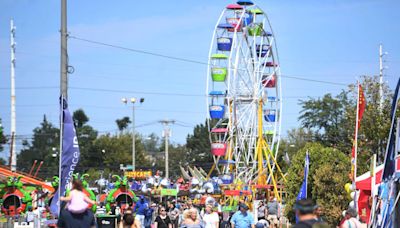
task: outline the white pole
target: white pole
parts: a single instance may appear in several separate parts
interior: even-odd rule
[[[371,178],[371,190],[372,204],[370,212],[370,215],[369,226],[371,226],[373,222],[375,215],[376,203],[377,203],[375,198],[376,192],[375,194],[376,176],[375,178],[376,170],[376,161],[377,155],[375,154],[373,154],[373,156],[371,160],[371,170],[370,174]]]
[[[354,149],[354,171],[353,186],[354,190],[356,189],[356,185],[357,169],[357,158],[358,140],[358,131],[359,113],[359,99],[360,101],[359,94],[359,89],[360,85],[358,81],[357,82],[357,100],[356,119],[355,136],[354,140],[355,138],[354,144],[355,142]],[[354,199],[355,205],[355,206],[356,211],[358,207],[357,204],[357,195],[355,195]],[[357,192],[356,190],[355,192]]]
[[[11,134],[12,138],[11,153],[11,171],[16,171],[16,144],[15,140],[16,136],[16,110],[15,105],[16,101],[15,88],[15,65],[16,61],[15,54],[16,47],[15,38],[15,32],[16,28],[12,19],[11,18],[10,24],[11,32],[10,36],[11,40]]]
[[[169,134],[169,130],[168,125],[166,125],[165,134],[165,165],[166,175],[165,175],[168,180],[169,177],[169,157],[168,148]]]
[[[380,44],[379,49],[379,91],[380,101],[379,106],[381,111],[382,111],[383,105],[383,72],[383,48],[382,44]]]
[[[135,171],[136,167],[135,166],[136,155],[135,144],[135,105],[133,102],[132,107],[132,126],[133,124],[132,129],[132,171]]]
[[[170,132],[171,132],[169,128],[169,124],[174,124],[175,122],[175,120],[161,120],[160,123],[164,125],[164,131],[165,143],[165,177],[168,178],[169,178],[169,159],[168,148]]]

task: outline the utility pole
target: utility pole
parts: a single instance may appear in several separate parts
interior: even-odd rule
[[[59,159],[59,185],[61,188],[63,179],[62,174],[63,149],[64,124],[64,100],[68,102],[68,73],[67,50],[67,0],[61,0],[61,20],[60,39],[61,43],[60,56],[60,111],[60,126]],[[62,190],[58,190],[58,199],[62,197],[61,193]],[[60,215],[60,205],[58,213]],[[58,204],[61,202],[57,202]]]
[[[15,86],[15,68],[16,62],[15,53],[16,47],[15,38],[15,34],[16,28],[12,19],[10,21],[10,33],[11,61],[11,134],[10,167],[12,172],[16,171],[16,144],[15,140],[16,132],[16,106],[15,101],[16,103]]]
[[[67,0],[61,0],[61,28],[60,32],[61,38],[61,52],[60,73],[60,93],[61,97],[67,100],[68,96],[68,73],[67,52],[67,4]]]
[[[383,103],[384,99],[383,94],[383,72],[385,68],[383,65],[383,57],[388,54],[385,52],[383,52],[383,46],[384,45],[380,44],[379,49],[379,88],[380,104],[379,102],[380,111],[382,111],[383,107]]]
[[[171,131],[169,127],[170,124],[174,124],[175,122],[175,120],[169,120],[165,119],[165,120],[158,121],[164,126],[163,135],[165,138],[165,177],[168,178],[169,178],[169,156],[168,152],[169,142],[169,138],[171,135]]]

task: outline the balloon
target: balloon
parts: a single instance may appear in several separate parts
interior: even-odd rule
[[[355,195],[355,192],[351,192],[350,195],[351,199],[354,199]]]
[[[348,193],[352,192],[351,191],[352,184],[350,183],[346,183],[344,187],[346,192]]]

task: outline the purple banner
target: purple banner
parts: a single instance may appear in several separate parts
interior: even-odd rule
[[[396,147],[395,149],[396,131],[397,121],[396,117],[397,105],[399,100],[399,96],[400,78],[399,78],[395,91],[393,98],[391,110],[391,126],[385,155],[383,172],[382,177],[382,181],[385,181],[391,178],[395,172],[396,166],[396,160],[395,158],[397,154]]]
[[[306,153],[304,169],[304,175],[303,182],[301,186],[300,190],[296,199],[296,200],[307,199],[307,189],[308,181],[309,163],[309,157],[308,150]]]
[[[52,201],[50,208],[53,215],[58,215],[60,210],[59,208],[60,206],[59,196],[64,196],[69,182],[76,167],[79,161],[80,154],[78,140],[76,134],[73,120],[71,115],[68,109],[66,101],[64,99],[63,106],[63,141],[61,157],[62,158],[61,165],[61,174],[59,188],[55,194]]]

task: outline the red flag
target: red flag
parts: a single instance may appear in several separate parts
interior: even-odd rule
[[[356,149],[355,149],[357,141],[358,134],[358,130],[360,126],[361,121],[366,107],[366,102],[362,87],[360,86],[362,85],[358,84],[358,93],[357,108],[358,112],[357,114],[358,118],[357,122],[356,127],[353,144],[352,149],[351,159],[352,161],[352,174],[354,174],[354,181],[355,179],[355,175],[354,171],[356,164]]]
[[[365,97],[361,85],[359,85],[358,103],[358,127],[357,125],[358,129],[360,127],[360,123],[363,116],[364,110],[365,112],[366,102]]]

